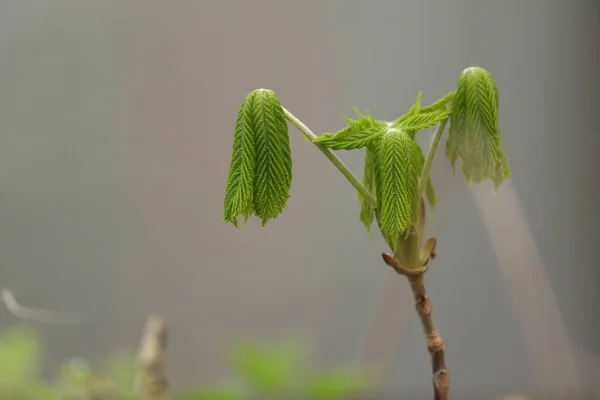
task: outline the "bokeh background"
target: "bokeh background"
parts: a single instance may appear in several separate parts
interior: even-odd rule
[[[169,326],[168,372],[173,385],[210,383],[227,375],[223,348],[238,337],[271,340],[300,336],[314,345],[313,361],[319,365],[366,363],[380,367],[385,376],[383,397],[430,398],[429,360],[407,284],[380,262],[385,243],[377,234],[371,242],[358,219],[354,190],[315,148],[290,128],[294,166],[292,197],[284,214],[263,229],[255,219],[239,230],[222,222],[222,204],[237,108],[246,93],[261,86],[275,90],[285,106],[317,133],[335,131],[344,125],[341,114],[352,115],[352,106],[371,109],[378,118],[391,120],[405,112],[421,89],[427,104],[450,92],[463,68],[477,64],[492,72],[500,89],[502,141],[514,175],[495,196],[489,183],[469,191],[460,173],[454,177],[442,150],[432,169],[440,203],[427,229],[439,239],[438,256],[427,276],[435,319],[445,342],[453,396],[486,398],[511,392],[580,393],[600,376],[598,180],[598,111],[600,104],[600,3],[596,1],[522,0],[316,1],[3,0],[0,9],[0,286],[10,288],[22,304],[85,314],[86,322],[74,325],[38,325],[49,347],[48,366],[74,356],[96,359],[116,347],[136,347],[145,318],[152,313],[162,314]],[[347,152],[339,154],[351,169],[361,176],[362,153]],[[19,322],[2,307],[0,321],[3,326]],[[426,146],[431,132],[422,135]]]

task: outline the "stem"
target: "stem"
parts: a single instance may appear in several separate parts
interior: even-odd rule
[[[431,144],[421,173],[419,185],[419,194],[418,198],[421,199],[426,188],[427,183],[429,179],[429,174],[433,161],[438,146],[448,120],[448,118],[439,124],[434,136],[433,140]]]
[[[286,119],[309,139],[329,160],[346,178],[372,207],[377,207],[377,202],[375,198],[360,182],[337,156],[330,150],[319,144],[313,142],[314,139],[319,138],[312,131],[297,118],[282,106]]]
[[[431,303],[426,294],[424,282],[424,276],[422,272],[419,274],[408,274],[406,275],[411,287],[416,304],[415,307],[420,319],[426,337],[427,347],[431,357],[434,393],[434,400],[448,400],[449,383],[450,379],[445,363],[444,344],[439,334],[435,329],[435,326],[432,318]]]
[[[432,381],[434,389],[434,400],[448,400],[448,395],[450,379],[445,363],[444,344],[438,332],[436,331],[432,316],[431,303],[427,295],[424,282],[424,275],[427,270],[429,261],[436,257],[435,247],[437,242],[435,238],[428,238],[420,252],[419,262],[422,266],[418,269],[407,269],[397,255],[382,254],[384,262],[398,273],[405,276],[409,282],[415,301],[415,307],[420,319],[426,339],[427,347],[431,357],[432,371]],[[425,209],[423,200],[421,198],[419,221],[424,224],[425,218]],[[420,247],[420,242],[415,244]],[[443,127],[441,127],[440,132],[443,131]]]

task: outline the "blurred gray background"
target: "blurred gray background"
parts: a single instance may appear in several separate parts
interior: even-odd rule
[[[342,114],[352,115],[352,106],[371,109],[377,118],[391,120],[405,112],[421,89],[427,104],[452,90],[462,69],[477,64],[492,72],[500,89],[502,141],[514,175],[495,196],[489,183],[469,192],[460,173],[453,177],[442,147],[432,169],[440,203],[428,228],[439,240],[438,256],[427,276],[435,320],[445,341],[454,397],[491,396],[513,392],[577,392],[590,385],[600,372],[598,268],[598,128],[595,120],[600,102],[600,2],[590,0],[430,1],[145,1],[5,0],[0,5],[0,286],[10,288],[24,305],[85,313],[89,321],[75,326],[39,325],[49,349],[49,365],[76,356],[97,359],[116,347],[136,348],[145,318],[155,312],[165,317],[171,331],[167,365],[173,385],[212,382],[228,375],[223,348],[237,338],[275,340],[299,336],[314,344],[314,362],[319,365],[371,363],[385,371],[384,394],[406,398],[430,398],[429,358],[407,284],[382,264],[379,253],[387,249],[378,234],[370,242],[359,220],[354,190],[315,148],[290,128],[294,166],[292,197],[283,215],[263,229],[255,218],[240,230],[222,222],[222,204],[237,108],[246,93],[261,86],[275,90],[283,104],[318,134],[343,127]],[[355,173],[362,175],[362,152],[339,154]],[[2,326],[19,322],[5,311],[0,311]],[[431,132],[421,135],[426,146]]]

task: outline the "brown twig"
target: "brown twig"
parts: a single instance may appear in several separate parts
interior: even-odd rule
[[[424,274],[420,273],[415,275],[406,275],[410,284],[416,304],[415,307],[421,321],[427,342],[427,347],[431,357],[435,400],[447,400],[449,387],[449,374],[446,368],[444,350],[444,344],[439,334],[436,330],[432,317],[431,306],[430,300],[427,296],[424,281]]]
[[[425,289],[424,276],[428,269],[429,261],[436,258],[436,248],[437,240],[433,238],[426,239],[421,247],[420,241],[424,230],[425,220],[425,202],[421,200],[419,206],[419,218],[417,224],[412,228],[408,237],[399,241],[397,247],[410,246],[409,254],[419,253],[416,260],[414,256],[407,258],[406,256],[399,258],[399,252],[393,256],[382,252],[383,261],[398,273],[406,277],[410,285],[415,301],[415,307],[420,319],[426,339],[427,347],[431,357],[432,371],[432,379],[434,391],[434,400],[448,400],[448,395],[450,379],[445,363],[444,344],[440,335],[435,328],[431,308],[431,302]],[[399,259],[405,260],[409,265],[402,265]]]
[[[435,328],[434,322],[432,317],[431,302],[426,292],[424,280],[424,275],[427,270],[426,268],[420,271],[412,272],[401,268],[396,260],[390,255],[383,253],[382,256],[387,265],[391,266],[398,273],[405,276],[409,282],[415,301],[415,307],[423,328],[427,343],[427,347],[431,357],[434,393],[434,400],[448,400],[448,395],[450,378],[445,363],[444,344],[440,335]]]

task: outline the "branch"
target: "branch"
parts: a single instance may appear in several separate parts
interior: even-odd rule
[[[317,143],[313,142],[313,143],[346,178],[372,207],[377,207],[377,202],[374,196],[363,186],[352,172],[348,168],[332,151]],[[305,125],[297,118],[282,106],[286,119],[308,138],[311,142],[318,137]]]
[[[23,320],[35,322],[63,324],[77,324],[82,322],[82,318],[70,313],[44,310],[40,309],[28,308],[18,304],[12,293],[9,289],[5,288],[0,290],[0,297],[2,301],[6,306],[9,312],[16,317]]]
[[[397,258],[385,253],[382,254],[384,262],[398,273],[406,277],[409,282],[415,301],[415,307],[420,319],[426,339],[427,347],[431,357],[432,371],[432,381],[434,389],[434,400],[448,400],[448,395],[450,379],[445,363],[444,343],[440,335],[435,328],[434,322],[432,317],[431,302],[427,295],[424,280],[424,275],[428,269],[428,262],[436,257],[435,247],[437,242],[435,238],[431,238],[426,241],[421,251],[420,257],[421,267],[418,269],[408,269],[401,265]],[[424,224],[425,218],[425,208],[421,200],[419,220],[420,223]]]

